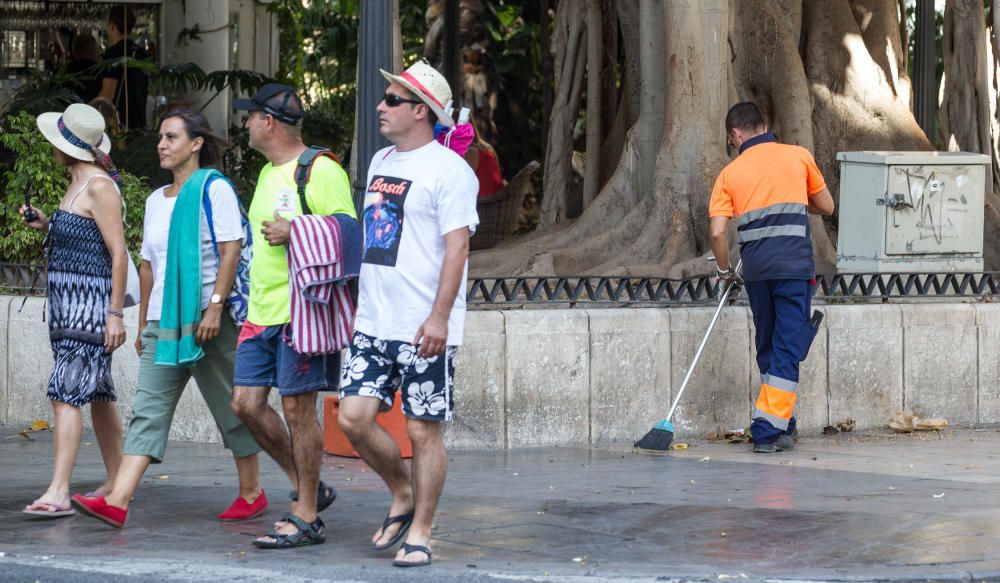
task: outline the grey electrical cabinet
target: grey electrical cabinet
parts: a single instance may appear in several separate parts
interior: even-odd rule
[[[976,272],[983,270],[983,243],[984,199],[990,159],[984,155],[960,152],[839,152],[837,158],[840,163],[840,189],[837,264],[838,271],[843,273],[874,272]]]

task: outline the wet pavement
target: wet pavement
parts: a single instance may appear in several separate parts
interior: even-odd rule
[[[303,581],[547,581],[892,580],[1000,580],[1000,432],[995,428],[954,430],[931,434],[895,435],[885,432],[802,438],[796,451],[767,455],[749,453],[749,446],[695,440],[687,451],[640,455],[625,447],[552,448],[497,452],[451,452],[450,471],[435,530],[433,567],[406,571],[390,566],[392,554],[373,552],[367,542],[387,509],[388,497],[379,479],[358,460],[324,456],[323,478],[337,487],[340,498],[323,515],[329,533],[326,545],[279,551],[257,550],[250,542],[284,512],[288,485],[275,464],[262,458],[262,480],[272,506],[262,518],[243,523],[220,524],[214,517],[235,497],[235,470],[226,451],[212,444],[171,443],[164,464],[151,467],[132,504],[127,526],[121,532],[80,516],[49,521],[31,520],[19,510],[44,490],[51,470],[51,433],[35,433],[29,443],[9,427],[0,429],[0,513],[8,527],[0,532],[0,581],[267,581],[290,577]],[[103,469],[93,437],[85,437],[75,476],[74,492],[99,485]]]

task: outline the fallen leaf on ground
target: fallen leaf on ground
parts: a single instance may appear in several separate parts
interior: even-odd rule
[[[897,412],[889,422],[889,427],[894,431],[898,433],[909,433],[915,431],[938,431],[948,427],[948,421],[942,418],[926,419],[922,418],[911,410],[908,409],[901,412]]]
[[[852,418],[847,418],[834,424],[837,429],[842,432],[851,432],[854,428],[856,424]]]
[[[823,434],[828,435],[836,435],[840,433],[840,430],[833,426],[826,426],[823,430]]]
[[[36,420],[31,424],[30,429],[32,431],[40,431],[51,430],[50,426],[48,422],[44,420]]]
[[[914,419],[914,429],[917,431],[938,431],[942,430],[948,426],[948,421],[942,418],[924,419],[916,417]]]

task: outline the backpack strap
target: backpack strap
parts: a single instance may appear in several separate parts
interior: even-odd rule
[[[202,201],[211,239],[217,260],[219,259],[218,246],[214,226],[212,206],[209,193],[211,184],[216,180],[221,179],[228,183],[234,192],[236,192],[235,186],[232,183],[226,176],[220,173],[214,173],[206,180],[202,195]],[[237,200],[241,213],[243,212],[243,207],[237,196]]]
[[[308,146],[298,158],[298,165],[295,172],[295,180],[300,201],[302,214],[312,214],[309,206],[306,200],[306,189],[311,173],[312,165],[317,157],[326,157],[331,159],[339,165],[341,160],[327,148],[315,146]]]

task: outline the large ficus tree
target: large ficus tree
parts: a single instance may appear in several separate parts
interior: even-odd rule
[[[603,274],[680,275],[707,270],[701,256],[708,251],[708,199],[715,177],[729,159],[723,118],[731,103],[751,99],[760,105],[781,141],[802,145],[813,152],[831,190],[838,197],[839,172],[835,153],[850,150],[931,150],[933,146],[913,117],[902,0],[560,0],[556,10],[551,50],[554,62],[554,100],[549,122],[540,227],[534,232],[472,257],[474,274]],[[982,0],[948,0],[945,15],[944,48],[945,74],[941,94],[941,142],[952,149],[987,153],[997,160],[996,39],[986,21]],[[830,220],[812,219],[813,243],[820,272],[834,269],[837,215]],[[1000,181],[994,162],[992,187],[987,194],[987,256],[990,267],[1000,259],[995,233],[1000,225]],[[582,195],[574,190],[573,131],[579,117],[586,118],[586,145],[582,167]],[[583,214],[571,219],[571,200],[576,194],[582,198]]]

